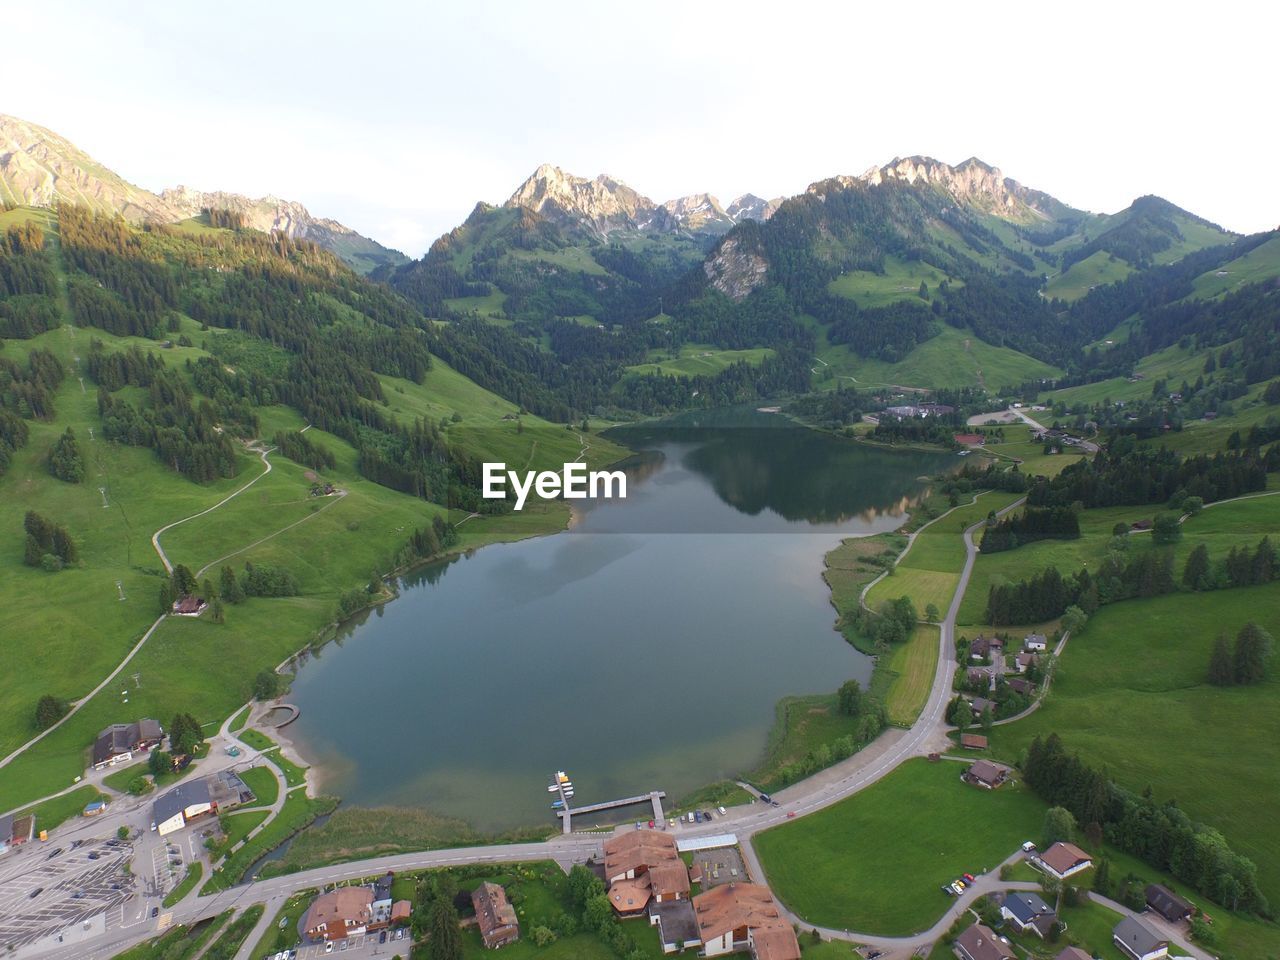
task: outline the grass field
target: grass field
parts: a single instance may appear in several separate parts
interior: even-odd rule
[[[1062,374],[1059,369],[1010,348],[993,346],[964,331],[943,325],[938,334],[917,347],[904,359],[895,363],[860,357],[844,346],[826,344],[824,328],[814,321],[813,326],[818,342],[814,381],[817,389],[834,389],[838,380],[863,388],[889,384],[932,389],[973,386],[985,387],[993,390],[1039,378],[1051,378]]]
[[[256,766],[240,773],[240,777],[254,794],[255,800],[250,804],[245,805],[244,809],[255,807],[269,807],[278,799],[279,787],[279,781],[271,770],[262,766]]]
[[[883,666],[878,664],[878,671],[882,670],[890,676],[885,697],[885,705],[890,723],[908,728],[916,720],[927,701],[937,667],[939,651],[938,628],[927,625],[918,625],[907,643],[895,645],[886,657]]]
[[[1203,351],[1174,344],[1142,358],[1134,369],[1143,379],[1131,381],[1123,376],[1048,392],[1041,395],[1041,402],[1092,405],[1107,401],[1127,401],[1151,397],[1155,380],[1169,380],[1169,392],[1175,391],[1183,379],[1193,383],[1202,374],[1205,356]],[[1240,341],[1232,341],[1232,346],[1238,350]]]
[[[1039,834],[1046,806],[1018,783],[990,793],[960,782],[961,764],[912,759],[868,789],[819,812],[758,835],[755,843],[770,884],[779,898],[806,921],[835,928],[846,928],[887,935],[904,935],[928,928],[951,903],[939,887],[962,873],[991,868],[1016,850],[1021,841]]]
[[[1194,280],[1192,298],[1206,299],[1218,297],[1241,286],[1265,280],[1280,275],[1280,236],[1265,242],[1242,256],[1228,262],[1219,269],[1206,272]]]
[[[722,371],[734,363],[742,361],[757,365],[765,358],[774,354],[771,348],[721,349],[709,345],[684,344],[673,357],[671,351],[650,350],[647,363],[626,367],[628,373],[638,375],[657,373],[671,376],[690,377],[701,375],[713,375]]]
[[[803,759],[810,751],[857,732],[858,720],[839,712],[836,693],[785,697],[775,707],[775,717],[762,762],[756,769],[745,775],[744,779],[765,792],[780,788],[783,784],[776,779],[781,768]]]
[[[1037,712],[1011,725],[994,728],[993,752],[1015,758],[1033,737],[1055,731],[1086,761],[1106,769],[1125,786],[1138,792],[1150,786],[1158,799],[1174,798],[1190,815],[1220,829],[1234,847],[1255,861],[1263,890],[1272,899],[1280,898],[1280,822],[1273,816],[1274,772],[1280,762],[1280,680],[1273,678],[1255,687],[1222,689],[1206,685],[1205,677],[1212,639],[1223,629],[1233,635],[1249,619],[1274,629],[1280,621],[1280,584],[1128,601],[1101,608],[1081,634],[1072,638],[1056,670],[1052,694]]]
[[[1044,296],[1070,302],[1084,296],[1095,286],[1121,281],[1134,270],[1127,262],[1104,251],[1099,251],[1075,263],[1064,272],[1050,279],[1044,289]]]
[[[865,271],[852,271],[843,274],[826,285],[828,292],[854,301],[862,308],[880,307],[905,299],[917,298],[921,282],[925,282],[931,295],[935,294],[939,284],[945,280],[955,287],[963,284],[930,264],[919,261],[907,261],[893,255],[885,256],[885,271],[881,274]]]
[[[873,610],[885,601],[905,596],[912,598],[922,618],[928,604],[933,603],[944,616],[951,603],[965,559],[962,531],[983,518],[991,511],[998,511],[1017,500],[1020,495],[997,491],[990,491],[979,495],[974,503],[963,504],[944,517],[921,529],[910,549],[898,564],[893,575],[883,579],[868,591],[867,604]]]

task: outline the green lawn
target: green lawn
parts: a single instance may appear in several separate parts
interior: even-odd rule
[[[939,887],[962,873],[992,868],[1041,830],[1045,805],[1017,782],[992,793],[961,783],[962,764],[912,759],[873,786],[833,806],[759,835],[755,843],[771,886],[780,899],[809,923],[890,935],[905,935],[930,927],[951,903]]]
[[[1206,299],[1218,297],[1241,286],[1262,281],[1280,275],[1280,237],[1275,237],[1256,247],[1248,253],[1200,276],[1194,280],[1192,297]]]
[[[86,784],[64,795],[50,799],[21,811],[21,815],[34,813],[36,817],[35,831],[50,830],[68,820],[82,815],[84,808],[90,803],[100,799],[109,799],[93,786]]]
[[[273,923],[254,948],[253,957],[269,957],[278,952],[292,948],[299,938],[297,927],[299,921],[310,905],[316,894],[314,890],[298,892],[289,899],[277,914]]]
[[[255,798],[253,803],[246,805],[246,807],[270,806],[276,802],[279,790],[279,780],[271,770],[262,766],[256,766],[247,770],[241,771],[239,775],[244,782],[254,794]]]
[[[891,676],[885,697],[885,705],[890,723],[908,728],[916,720],[928,699],[937,667],[939,651],[938,627],[919,624],[908,642],[894,646],[886,657],[884,665],[876,665]]]
[[[769,792],[783,785],[777,778],[781,769],[802,759],[811,751],[857,732],[859,721],[839,712],[836,693],[816,695],[785,697],[776,706],[775,721],[771,729],[763,760],[759,766],[743,778],[759,789]]]
[[[287,788],[293,788],[306,783],[305,773],[307,768],[298,765],[277,750],[266,754],[266,758],[281,771],[285,778]]]
[[[771,348],[721,349],[709,345],[684,344],[674,356],[670,350],[650,350],[647,363],[626,367],[628,373],[639,375],[654,373],[684,377],[703,375],[713,375],[722,371],[734,363],[744,361],[756,366],[766,357],[773,356],[774,352]]]
[[[1056,732],[1089,763],[1105,768],[1123,785],[1138,792],[1150,786],[1158,799],[1174,798],[1189,815],[1219,828],[1233,846],[1256,862],[1263,891],[1273,900],[1280,899],[1280,822],[1272,815],[1276,771],[1280,762],[1280,679],[1245,688],[1215,688],[1204,683],[1211,643],[1220,630],[1233,634],[1249,619],[1275,630],[1280,621],[1280,582],[1265,586],[1128,601],[1101,608],[1082,633],[1072,638],[1056,671],[1052,693],[1040,710],[1014,724],[994,728],[992,750],[997,756],[1016,757],[1034,736]]]
[[[880,307],[902,300],[917,299],[921,282],[926,283],[931,296],[936,294],[938,285],[945,280],[953,286],[959,286],[963,283],[921,260],[908,261],[889,254],[885,259],[885,269],[882,274],[868,271],[851,271],[843,274],[826,285],[828,292],[854,301],[862,308]]]
[[[220,817],[220,823],[224,832],[224,837],[217,844],[213,851],[217,857],[223,855],[245,839],[250,832],[266,820],[270,812],[269,810],[253,810],[248,812],[238,813],[231,813]]]
[[[1044,288],[1044,296],[1070,302],[1083,297],[1095,286],[1116,282],[1124,279],[1134,270],[1127,262],[1104,251],[1097,251],[1088,257],[1075,263],[1064,272],[1052,278]]]
[[[991,345],[967,332],[943,325],[938,334],[917,347],[901,361],[893,363],[858,356],[842,345],[828,345],[825,339],[825,329],[813,322],[819,346],[815,365],[814,385],[819,389],[834,389],[838,378],[847,388],[851,383],[862,389],[887,384],[934,389],[972,386],[985,387],[993,391],[1031,379],[1056,377],[1062,373],[1059,369],[1013,349]]]

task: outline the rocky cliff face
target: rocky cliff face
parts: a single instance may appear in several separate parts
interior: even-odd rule
[[[703,268],[710,285],[733,300],[740,301],[765,282],[769,263],[750,241],[736,234],[732,234],[725,237],[716,250],[704,261]]]
[[[543,164],[509,197],[504,206],[530,209],[544,216],[558,227],[604,240],[617,231],[634,231],[658,233],[683,231],[696,234],[715,235],[725,233],[741,219],[767,219],[781,201],[765,201],[750,194],[740,197],[727,211],[713,195],[702,193],[682,197],[658,204],[621,181],[604,174],[590,179],[573,175],[553,165]]]
[[[600,239],[606,239],[611,233],[622,230],[671,229],[670,218],[665,210],[621,181],[602,175],[589,179],[572,175],[555,166],[543,164],[509,197],[504,206],[527,208],[539,213],[558,226],[570,230],[581,230]]]
[[[971,158],[955,167],[929,157],[914,156],[906,158],[896,158],[885,166],[871,168],[860,176],[839,176],[810,185],[807,192],[821,196],[834,186],[846,188],[860,185],[873,186],[891,182],[930,186],[943,191],[958,203],[1010,220],[1029,221],[1052,219],[1063,206],[1047,195],[1024,187],[1014,180],[1004,177],[1000,170],[976,158]]]
[[[59,200],[75,202],[102,212],[118,212],[131,221],[154,220],[165,222],[181,219],[180,215],[153,193],[133,185],[98,163],[70,142],[47,129],[11,116],[0,114],[0,198],[21,205],[49,207]]]
[[[753,194],[748,193],[736,198],[726,209],[727,214],[736,222],[743,220],[754,220],[763,222],[769,219],[782,203],[784,198],[777,198],[767,201]]]
[[[0,198],[21,205],[48,207],[59,201],[85,205],[103,213],[118,213],[132,221],[174,222],[196,216],[205,208],[226,209],[242,214],[248,227],[266,232],[277,231],[292,237],[309,239],[334,252],[363,273],[383,262],[400,263],[408,258],[333,220],[313,217],[302,204],[273,197],[254,199],[222,191],[206,192],[180,187],[164,190],[159,195],[131,184],[62,137],[37,125],[0,113]]]

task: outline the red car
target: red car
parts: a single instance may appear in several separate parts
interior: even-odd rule
[[[786,814],[788,818],[795,818],[796,816],[796,812],[794,811],[790,811]]]
[[[651,819],[648,823],[649,828],[651,829],[655,828],[655,821]]]
[[[972,874],[966,872],[963,876],[965,880],[971,883],[974,882],[975,878]]]

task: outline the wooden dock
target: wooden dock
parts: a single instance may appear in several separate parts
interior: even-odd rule
[[[647,802],[651,804],[655,823],[664,823],[665,819],[661,801],[666,796],[665,791],[657,790],[645,794],[571,808],[561,788],[560,797],[564,804],[562,808],[556,811],[556,815],[561,818],[563,833],[568,834],[572,829],[572,816],[583,815],[606,810],[635,805]]]

